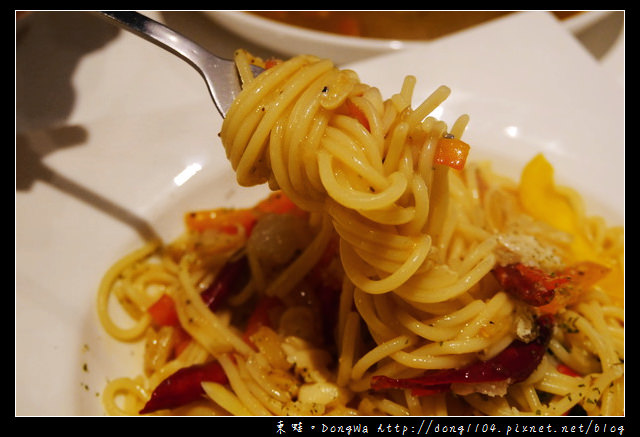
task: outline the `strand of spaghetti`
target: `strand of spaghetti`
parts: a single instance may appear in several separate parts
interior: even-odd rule
[[[381,361],[385,358],[411,345],[412,341],[408,336],[402,335],[378,345],[370,350],[355,363],[351,371],[351,379],[356,380],[361,379],[366,371],[376,363]]]
[[[220,136],[233,169],[238,173],[238,168],[251,141],[254,148],[254,159],[256,150],[262,146],[258,143],[256,131],[261,124],[268,107],[272,106],[280,88],[296,71],[314,61],[314,57],[296,57],[285,62],[277,68],[268,69],[260,75],[260,80],[251,81],[241,92],[232,104],[224,120]],[[258,184],[264,182],[264,174],[260,173],[257,177],[253,178],[243,171],[236,175],[240,185],[247,184]]]
[[[190,364],[185,364],[181,361],[177,360],[171,360],[151,374],[148,379],[148,387],[151,392],[164,380],[172,374],[184,367],[186,367]],[[205,358],[209,356],[208,352]],[[144,400],[148,402],[148,399]]]
[[[356,339],[360,334],[359,327],[360,317],[358,313],[354,312],[350,312],[346,318],[344,331],[346,335],[342,340],[342,345],[338,360],[338,369],[336,379],[337,386],[346,386],[349,381],[351,376],[352,368],[355,357]]]
[[[506,292],[498,292],[492,297],[478,314],[470,322],[466,324],[459,334],[459,338],[469,337],[479,335],[480,330],[486,330],[488,326],[498,329],[501,318],[507,318],[513,312],[513,304]]]
[[[428,288],[422,288],[420,282],[420,278],[411,278],[404,284],[395,289],[395,292],[407,300],[425,303],[432,303],[444,301],[454,298],[464,293],[471,287],[479,282],[484,276],[490,272],[495,264],[495,255],[491,254],[482,260],[470,271],[458,279],[455,284],[438,289]]]
[[[427,117],[422,125],[422,130],[426,133],[426,137],[420,145],[419,151],[414,172],[419,175],[427,181],[429,186],[433,187],[434,182],[435,168],[440,166],[434,166],[434,158],[438,144],[439,139],[445,135],[447,130],[447,125],[444,121],[437,120],[431,117]]]
[[[414,354],[425,354],[434,356],[455,355],[475,353],[480,352],[488,348],[495,340],[494,338],[473,337],[464,338],[430,343],[424,345],[412,352]]]
[[[175,298],[178,303],[177,307],[179,320],[183,328],[206,349],[214,356],[226,351],[235,350],[245,354],[251,353],[251,347],[236,333],[222,323],[219,317],[207,307],[193,283],[188,270],[191,262],[189,254],[181,259],[180,264],[179,278],[182,286],[177,288]]]
[[[239,373],[237,366],[235,365],[231,356],[227,354],[221,354],[218,358],[233,391],[247,410],[249,411],[251,415],[266,416],[270,415],[269,411],[253,396]]]
[[[244,359],[241,357],[236,356],[235,361],[240,375],[250,393],[255,397],[258,402],[272,414],[281,416],[286,414],[285,405],[290,405],[291,397],[296,394],[296,386],[292,376],[285,373],[281,373],[279,368],[274,369],[270,368],[266,358],[261,353],[252,355]],[[254,368],[258,366],[263,368],[261,369]],[[278,343],[277,348],[281,347]],[[257,361],[261,361],[260,365]],[[279,390],[276,386],[280,386]],[[271,383],[269,379],[273,380]],[[268,388],[266,384],[270,385]]]
[[[138,411],[148,399],[149,395],[140,384],[130,378],[124,377],[114,379],[108,382],[103,392],[102,399],[103,405],[107,414],[115,416],[126,416],[137,415]],[[124,403],[125,405],[122,409],[118,404],[117,399],[121,396],[128,398]]]
[[[409,126],[407,122],[399,122],[393,129],[390,138],[386,147],[386,153],[383,164],[383,168],[386,175],[393,173],[399,166],[400,160],[406,145],[409,132]]]
[[[530,385],[524,384],[517,384],[515,388],[514,386],[511,390],[518,393],[521,400],[522,405],[528,406],[528,411],[542,411],[543,407],[544,407],[534,387]]]
[[[320,230],[316,235],[313,240],[305,249],[302,254],[295,259],[278,277],[269,284],[265,290],[265,294],[271,296],[282,297],[289,293],[294,286],[299,283],[308,272],[315,266],[322,256],[331,239],[333,230],[329,218],[325,216],[323,219]]]
[[[375,255],[380,254],[373,251],[366,250],[362,250],[357,246],[348,245],[358,257],[362,261],[375,272],[379,272],[380,276],[391,273],[399,273],[399,269],[412,257],[415,256],[414,252],[410,252],[405,255],[404,259],[390,259],[386,256]],[[427,254],[424,258],[428,255],[430,239],[427,237],[426,247],[424,249]],[[421,266],[421,264],[416,264],[416,272]]]
[[[598,403],[599,393],[601,393],[615,380],[622,377],[623,373],[622,366],[615,366],[601,374],[592,376],[593,379],[587,387],[582,387],[582,389],[568,394],[558,401],[547,408],[547,413],[551,415],[558,415],[563,414],[568,411],[574,406],[579,403],[584,406],[586,410],[590,410],[597,415],[600,415],[597,409]]]
[[[324,73],[329,69],[333,67],[330,61],[321,61],[307,65],[295,71],[292,79],[288,81],[288,85],[279,91],[273,100],[266,104],[262,103],[266,109],[258,124],[254,129],[250,138],[237,162],[236,172],[240,175],[251,175],[256,166],[256,163],[263,152],[273,126],[274,126],[279,118],[288,110],[299,94],[316,78]],[[240,179],[241,184],[246,181],[252,181],[251,177],[245,177]]]
[[[457,138],[461,138],[470,120],[469,114],[464,114],[459,116],[452,126],[450,130],[451,135]]]
[[[340,206],[330,200],[327,204],[327,209],[333,220],[334,226],[340,236],[351,245],[360,248],[360,250],[367,250],[376,252],[390,259],[400,260],[405,259],[407,254],[411,252],[414,248],[415,240],[408,236],[400,235],[394,231],[393,227],[382,226],[379,224],[364,220],[362,216],[347,208]]]
[[[401,364],[409,368],[429,370],[453,368],[460,368],[470,363],[475,360],[475,355],[473,354],[446,355],[440,356],[433,356],[421,354],[416,354],[404,351],[400,351],[391,355],[391,358]]]
[[[465,397],[465,400],[474,408],[484,414],[490,416],[522,416],[533,415],[533,413],[529,413],[525,411],[520,411],[516,408],[511,406],[503,397],[489,397],[483,396],[477,393],[473,393]]]
[[[349,99],[352,105],[356,106],[366,120],[369,129],[363,129],[362,133],[371,132],[372,135],[367,138],[374,140],[375,143],[369,152],[374,152],[381,153],[383,149],[383,142],[382,138],[384,137],[383,127],[381,121],[381,107],[377,107],[376,102],[371,100],[372,95],[367,96],[366,93],[372,94],[371,93],[375,88],[368,88],[362,96],[352,95]],[[363,127],[362,123],[358,122],[353,125]],[[352,119],[351,121],[356,121]]]
[[[421,212],[412,206],[406,207],[400,206],[395,203],[383,209],[373,210],[359,211],[359,214],[371,221],[371,222],[384,225],[407,225],[413,223],[421,218],[415,216]],[[416,232],[402,232],[405,234],[411,234]]]
[[[356,210],[369,210],[376,209],[387,206],[395,202],[405,191],[408,183],[405,176],[397,172],[390,175],[388,180],[389,184],[387,188],[382,191],[375,193],[368,193],[357,191],[353,188],[340,183],[337,176],[334,172],[336,169],[332,161],[334,158],[330,153],[325,150],[318,151],[318,164],[320,177],[325,188],[330,197],[337,202],[343,205]]]
[[[545,373],[543,378],[534,383],[536,388],[545,392],[558,395],[563,396],[576,391],[581,387],[587,386],[589,381],[587,381],[583,378],[573,377],[567,375],[561,374],[555,369],[551,369]]]
[[[398,295],[394,295],[399,302],[410,312],[417,311],[418,315],[424,314],[427,319],[441,317],[446,318],[447,315],[455,312],[464,306],[470,303],[474,298],[470,296],[468,291],[456,298],[446,301],[430,303],[423,303],[412,301],[408,301]],[[436,265],[431,271],[429,276],[434,276],[434,273],[438,273],[443,277],[441,279],[443,284],[453,284],[457,279],[457,275],[455,275],[449,270],[440,265]],[[437,322],[443,324],[443,326],[448,326],[444,320]]]
[[[321,90],[320,101],[323,108],[333,111],[340,107],[359,84],[359,79],[356,73],[351,70],[338,70],[332,81],[325,84]]]
[[[235,394],[234,394],[221,384],[214,382],[203,382],[202,387],[208,397],[224,409],[233,415],[238,416],[248,416],[252,414],[242,403]]]
[[[160,244],[157,240],[148,243],[141,248],[136,250],[125,256],[112,265],[110,269],[104,275],[98,289],[97,300],[97,311],[100,322],[106,331],[113,337],[122,341],[131,341],[139,338],[149,326],[151,319],[148,313],[144,313],[132,328],[123,328],[117,325],[112,319],[109,313],[109,302],[111,293],[115,283],[125,269],[137,262],[148,257],[156,251]]]
[[[449,168],[441,165],[436,165],[433,171],[433,179],[431,185],[431,193],[429,218],[425,232],[432,236],[435,245],[440,248],[442,254],[446,254],[447,234],[444,229],[448,224],[449,228],[454,226],[453,220],[447,221],[449,210],[450,199],[449,194],[449,185],[448,181],[449,175]]]
[[[430,114],[447,99],[451,92],[450,88],[444,85],[439,87],[430,95],[414,110],[409,115],[407,121],[410,126],[418,124]]]
[[[406,75],[402,83],[401,88],[399,92],[391,96],[390,101],[394,106],[397,113],[399,113],[411,106],[412,102],[412,97],[414,92],[416,81],[416,77],[412,75]]]
[[[373,302],[375,311],[381,321],[398,335],[406,335],[415,340],[414,336],[410,332],[406,331],[396,317],[396,311],[397,303],[392,293],[388,293],[384,294],[378,294],[372,295]]]
[[[619,359],[616,353],[612,343],[607,336],[601,335],[608,331],[608,326],[604,319],[600,305],[593,301],[589,302],[580,302],[575,309],[583,315],[590,323],[593,328],[593,331],[600,333],[599,340],[596,344],[597,349],[599,352],[600,359],[604,368],[614,365],[619,363]]]
[[[322,146],[333,158],[341,163],[343,168],[348,169],[362,179],[362,184],[368,187],[368,190],[376,192],[385,190],[390,184],[388,180],[381,172],[381,168],[377,168],[375,164],[381,162],[381,158],[366,156],[366,151],[373,149],[370,145],[359,143],[348,137],[346,133],[339,129],[334,128],[330,126],[326,130],[322,142]],[[345,116],[339,116],[335,118],[348,118]],[[353,119],[348,120],[355,123]]]
[[[369,164],[371,164],[362,154],[358,154],[355,145],[349,146],[349,140],[345,138],[335,138],[330,136],[331,128],[327,128],[326,135],[323,139],[322,144],[323,149],[335,160],[339,162],[335,165],[340,167],[345,174],[353,174],[357,176],[359,184],[368,187],[366,191],[375,192],[384,191],[390,184],[389,180]],[[338,133],[336,136],[342,135]]]
[[[403,264],[397,270],[383,278],[379,279],[373,279],[363,274],[362,261],[348,244],[340,244],[340,255],[344,268],[346,274],[357,287],[369,293],[375,294],[386,293],[399,288],[410,279],[427,257],[431,246],[429,235],[424,234],[418,237],[415,245],[415,249]]]
[[[593,371],[597,371],[599,367],[599,363],[595,360],[589,358],[587,354],[583,352],[581,348],[573,348],[570,352],[557,338],[552,338],[549,344],[549,349],[559,361],[575,371],[584,374],[588,374]],[[563,323],[564,322],[562,318],[560,318],[559,323]]]
[[[591,322],[582,315],[572,310],[567,310],[565,316],[573,321],[575,328],[588,337],[596,352],[602,367],[604,369],[614,365],[619,364],[619,360],[610,346],[595,328]]]
[[[181,367],[187,367],[196,364],[200,364],[205,362],[209,357],[208,351],[197,342],[193,341],[189,341],[189,342],[179,355],[172,361],[176,362]]]
[[[427,414],[423,409],[422,405],[420,401],[420,396],[415,396],[412,394],[412,390],[403,390],[405,402],[410,416],[422,416]],[[420,433],[420,427],[417,432]]]
[[[428,320],[424,322],[419,321],[406,311],[398,311],[396,316],[402,325],[418,336],[431,341],[445,341],[450,339],[460,332],[461,327],[483,309],[485,305],[483,301],[477,300],[440,320]],[[443,319],[445,323],[438,323]]]
[[[242,364],[246,370],[249,377],[255,382],[259,384],[260,390],[268,394],[265,398],[271,397],[283,403],[291,401],[292,392],[283,388],[292,385],[290,381],[285,381],[285,374],[276,373],[269,365],[264,358],[259,354],[253,354],[246,359]],[[256,391],[252,392],[257,395]]]
[[[338,306],[338,313],[336,327],[334,335],[337,348],[337,350],[342,350],[344,340],[346,333],[347,320],[350,313],[352,312],[354,299],[354,286],[347,278],[343,278]]]
[[[379,411],[388,415],[397,416],[409,416],[407,408],[399,404],[388,399],[375,399],[374,402],[375,406]]]
[[[357,103],[359,102],[366,103],[367,112],[366,117],[370,128],[368,129],[359,121],[346,115],[337,115],[331,118],[331,128],[325,132],[327,138],[332,138],[337,141],[340,138],[345,138],[351,143],[356,146],[356,153],[363,155],[366,160],[376,171],[380,172],[383,167],[384,134],[375,131],[380,129],[377,113],[373,108],[374,104],[368,100],[362,97],[351,97],[351,101]],[[337,137],[338,132],[345,136],[343,137]]]
[[[317,169],[316,154],[329,121],[329,112],[321,106],[322,94],[317,91],[331,82],[338,73],[334,70],[329,73],[320,77],[302,94],[294,105],[288,117],[277,125],[270,138],[270,154],[272,170],[276,180],[286,193],[296,193],[294,198],[303,201],[302,206],[308,202],[307,196],[317,201],[324,193]]]
[[[272,415],[280,416],[284,416],[288,414],[286,407],[287,405],[291,405],[291,403],[285,404],[282,402],[269,396],[269,394],[263,390],[259,383],[255,381],[250,381],[246,384],[248,388],[251,393]]]
[[[269,149],[270,149],[270,162],[275,182],[280,189],[297,205],[304,210],[314,212],[321,211],[324,198],[324,191],[314,166],[308,164],[316,162],[315,155],[318,140],[317,135],[312,134],[312,138],[308,138],[309,144],[304,144],[304,149],[298,154],[289,154],[285,152],[286,144],[284,139],[285,133],[284,122],[279,121],[274,127],[271,133]],[[320,124],[319,128],[324,128],[327,119],[320,118],[316,121]]]
[[[365,292],[355,287],[353,294],[355,307],[367,326],[371,335],[378,344],[388,341],[396,336],[396,332],[391,329],[384,322],[380,320],[375,310],[375,307],[373,301],[373,295]]]
[[[266,101],[266,96],[274,89],[289,78],[291,74],[303,66],[317,59],[309,56],[299,56],[288,60],[284,62],[276,68],[267,69],[259,76],[259,80],[252,80],[243,82],[243,88],[240,94],[232,103],[223,122],[221,136],[225,147],[230,144],[224,141],[230,138],[237,139],[236,134],[243,131],[243,121],[257,108],[261,113],[263,110],[262,102]],[[234,54],[236,62],[246,66],[246,52],[239,51]],[[242,143],[234,140],[233,144],[238,145]],[[252,129],[249,129],[245,132],[251,133]],[[231,162],[238,162],[234,160]]]
[[[251,67],[259,62],[260,60],[251,55],[245,50],[237,50],[234,54],[234,59],[243,87],[245,87],[251,82],[255,79],[253,71]]]
[[[429,190],[427,184],[421,176],[415,174],[410,180],[410,188],[414,203],[414,207],[410,209],[413,213],[412,217],[408,220],[402,222],[402,226],[399,227],[399,232],[405,235],[414,235],[419,233],[423,233],[428,221],[429,213]]]

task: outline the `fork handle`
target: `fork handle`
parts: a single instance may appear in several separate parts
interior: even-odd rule
[[[211,55],[207,50],[181,34],[154,20],[144,15],[134,11],[101,11],[100,13],[120,27],[137,35],[156,45],[177,55],[193,65],[195,68],[200,69],[200,65],[199,61],[204,57],[210,57]]]

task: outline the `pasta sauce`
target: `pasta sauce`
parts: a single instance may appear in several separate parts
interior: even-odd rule
[[[436,38],[474,26],[508,14],[513,12],[504,11],[357,11],[256,11],[251,13],[259,16],[299,27],[342,35],[372,38],[416,40],[427,40]],[[554,15],[560,19],[567,19],[580,11],[553,11]]]

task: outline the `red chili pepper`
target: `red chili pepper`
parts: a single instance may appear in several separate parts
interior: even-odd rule
[[[493,274],[500,284],[506,291],[528,304],[534,306],[540,306],[545,305],[552,301],[555,295],[556,288],[567,283],[570,279],[565,275],[550,275],[537,268],[524,265],[519,263],[502,266],[496,266],[493,270]]]
[[[192,366],[181,369],[172,374],[160,383],[153,392],[149,400],[139,412],[141,414],[148,414],[159,410],[175,408],[182,406],[199,399],[205,393],[200,383],[205,382],[216,382],[222,384],[227,384],[228,380],[221,365],[216,360],[206,363]]]
[[[238,258],[230,260],[221,270],[217,276],[207,289],[201,292],[201,296],[206,305],[214,312],[219,307],[229,295],[238,290],[245,285],[249,277],[249,268],[247,259],[244,255]]]
[[[486,361],[480,361],[460,369],[445,369],[426,372],[423,376],[416,378],[396,379],[384,376],[373,376],[371,384],[373,389],[378,390],[392,388],[410,388],[414,395],[420,395],[438,393],[448,390],[453,383],[484,383],[506,381],[511,384],[525,380],[538,366],[544,355],[553,331],[553,316],[546,315],[538,318],[537,322],[539,331],[538,337],[528,344],[518,340],[511,343],[506,349],[496,356]]]

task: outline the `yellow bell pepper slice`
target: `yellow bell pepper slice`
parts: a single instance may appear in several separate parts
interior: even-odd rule
[[[542,154],[537,154],[523,169],[519,186],[519,200],[524,211],[533,217],[573,236],[572,242],[570,247],[571,259],[564,260],[569,264],[585,261],[595,262],[603,265],[610,269],[610,273],[599,282],[616,301],[622,302],[624,294],[624,279],[623,266],[619,266],[612,260],[601,256],[585,236],[580,225],[580,218],[567,195],[556,187],[554,176],[554,168]]]

